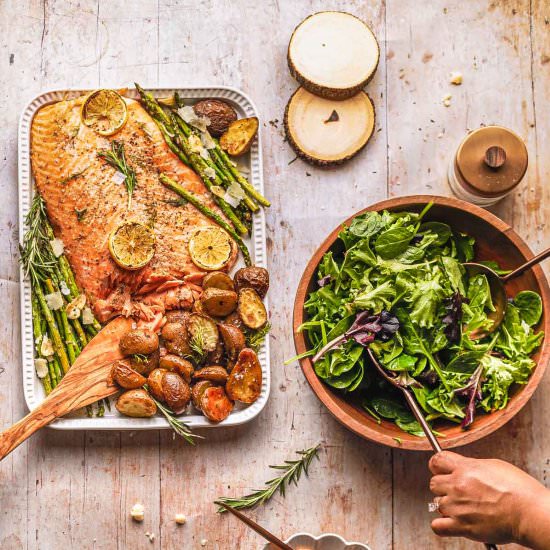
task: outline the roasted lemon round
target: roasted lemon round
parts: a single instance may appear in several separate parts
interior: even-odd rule
[[[189,250],[192,261],[200,268],[205,270],[212,271],[223,269],[227,265],[231,258],[233,245],[231,239],[225,230],[217,226],[211,226],[197,230],[191,238],[189,244]]]
[[[112,135],[121,129],[125,124],[128,116],[126,103],[124,99],[118,92],[108,89],[99,89],[89,94],[82,105],[81,114],[81,119],[83,123],[101,135],[108,136]]]
[[[133,270],[140,269],[149,263],[153,256],[155,251],[155,237],[152,229],[148,226],[138,222],[127,222],[122,224],[112,231],[109,237],[109,249],[112,257],[117,264],[124,269]]]

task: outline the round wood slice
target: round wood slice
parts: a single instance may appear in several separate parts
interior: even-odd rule
[[[287,138],[297,155],[310,163],[321,166],[328,166],[340,164],[356,155],[366,144],[373,134],[375,123],[374,105],[367,93],[361,91],[349,99],[338,101],[319,97],[300,87],[291,97],[285,110],[284,125]]]
[[[371,29],[360,19],[348,13],[336,11],[326,11],[311,15],[299,24],[294,31],[290,40],[287,57],[291,74],[309,91],[320,96],[333,99],[345,99],[354,95],[364,87],[372,77],[378,65],[380,52],[378,43]]]

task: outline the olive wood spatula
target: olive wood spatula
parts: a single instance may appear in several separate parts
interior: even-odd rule
[[[122,336],[131,329],[132,319],[117,317],[106,326],[88,343],[57,387],[34,409],[26,416],[0,434],[0,461],[35,432],[58,418],[99,400],[117,393],[120,389],[112,380],[110,374],[113,363],[122,358],[119,348],[119,341]]]

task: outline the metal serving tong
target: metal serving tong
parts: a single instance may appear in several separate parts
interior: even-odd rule
[[[395,387],[401,391],[407,403],[416,419],[422,428],[432,448],[435,453],[441,452],[442,448],[436,436],[426,420],[422,411],[410,389],[404,384],[398,380],[396,376],[389,374],[383,366],[379,363],[371,349],[367,347],[366,349],[370,359],[382,377]],[[484,543],[487,550],[498,550],[497,545],[490,543]]]
[[[289,545],[285,543],[277,537],[239,511],[219,501],[216,502],[216,503],[235,516],[276,547],[282,550],[294,550]]]

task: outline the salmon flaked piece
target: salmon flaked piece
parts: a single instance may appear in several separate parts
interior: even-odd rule
[[[155,123],[136,100],[127,99],[128,119],[124,127],[112,137],[104,138],[80,122],[80,112],[85,96],[42,107],[36,114],[31,127],[31,152],[32,168],[37,188],[46,203],[48,215],[56,236],[62,240],[78,284],[86,293],[99,320],[103,322],[116,315],[138,313],[142,318],[167,309],[190,308],[201,289],[193,283],[200,282],[204,273],[191,261],[188,250],[189,239],[197,229],[214,223],[189,204],[178,204],[178,197],[159,182],[158,175],[164,173],[176,180],[205,204],[220,214],[209,193],[199,177],[170,151]],[[148,265],[137,271],[128,271],[121,268],[112,260],[108,246],[109,234],[124,221],[138,221],[152,226],[156,237],[155,255]],[[124,183],[120,184],[115,176],[116,170],[107,164],[97,153],[110,148],[111,140],[123,141],[128,163],[136,171],[137,181],[129,211],[127,190]],[[237,252],[234,245],[234,255],[228,269],[234,264]]]

